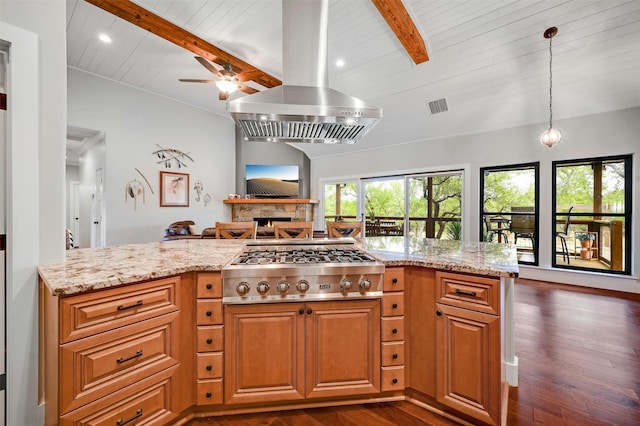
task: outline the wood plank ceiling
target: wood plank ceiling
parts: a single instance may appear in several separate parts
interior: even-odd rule
[[[393,0],[330,0],[329,17],[330,86],[383,108],[385,119],[355,146],[301,146],[311,158],[348,151],[542,122],[548,120],[548,42],[541,35],[548,26],[558,26],[559,33],[554,40],[554,119],[559,119],[631,107],[640,105],[640,9],[638,0],[512,0],[476,1],[406,0],[402,1],[405,17],[399,16]],[[185,102],[228,117],[225,102],[219,101],[215,87],[178,82],[179,78],[209,79],[212,75],[193,59],[193,53],[81,0],[67,0],[68,66]],[[263,75],[246,84],[264,91],[282,77],[282,21],[280,0],[137,0],[135,4],[166,20],[180,31],[184,31],[232,56]],[[449,112],[431,115],[426,103],[446,97]],[[413,59],[410,54],[424,40],[429,60]],[[96,39],[99,32],[109,33],[113,41],[109,46]],[[333,65],[339,58],[346,62],[342,69]],[[415,26],[407,31],[406,18]],[[398,37],[411,44],[405,47]],[[243,95],[234,93],[230,99]]]

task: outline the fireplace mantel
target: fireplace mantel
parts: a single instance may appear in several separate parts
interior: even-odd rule
[[[236,199],[227,199],[223,200],[223,204],[318,204],[320,200],[310,199],[303,199],[281,198],[253,198],[249,199],[241,198]]]

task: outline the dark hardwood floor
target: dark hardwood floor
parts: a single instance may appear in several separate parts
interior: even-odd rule
[[[516,338],[516,354],[519,359],[519,387],[510,389],[508,425],[640,425],[640,296],[519,279],[516,284],[515,296]],[[204,418],[191,421],[188,426],[221,425],[324,425],[328,426],[359,425],[452,425],[456,424],[408,402],[396,402],[350,406]]]

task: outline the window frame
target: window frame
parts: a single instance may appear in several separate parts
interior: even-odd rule
[[[540,261],[539,256],[540,252],[539,248],[540,232],[539,220],[540,216],[540,162],[531,162],[527,163],[509,164],[505,165],[482,167],[479,170],[479,181],[480,186],[479,199],[479,228],[478,240],[483,241],[485,223],[484,219],[484,215],[501,214],[501,212],[484,212],[485,172],[512,171],[530,169],[534,169],[534,214],[535,218],[534,229],[534,240],[533,244],[535,248],[533,249],[534,258],[533,262],[522,261],[518,260],[518,264],[533,266],[539,266]],[[511,215],[511,212],[502,214]]]
[[[632,193],[633,189],[633,154],[628,154],[561,160],[552,161],[551,198],[552,196],[551,227],[553,237],[551,242],[552,268],[566,270],[593,272],[603,274],[631,275],[633,258],[632,253],[633,249],[632,245],[633,239],[632,231],[633,205]],[[624,217],[623,243],[625,248],[624,257],[624,263],[625,267],[621,270],[583,267],[569,264],[557,264],[555,235],[558,216],[566,216],[566,212],[557,212],[557,167],[562,166],[586,164],[599,162],[604,163],[613,161],[624,162],[624,213],[608,213],[598,212],[578,213],[572,212],[571,217]]]

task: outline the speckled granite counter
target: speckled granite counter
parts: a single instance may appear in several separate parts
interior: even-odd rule
[[[207,239],[203,240],[182,240],[153,243],[125,245],[94,249],[68,250],[65,262],[43,265],[38,268],[39,275],[52,294],[60,296],[164,277],[192,271],[218,271],[243,249],[244,241]],[[428,239],[412,239],[401,237],[375,237],[361,240],[358,244],[388,266],[412,265],[451,271],[503,277],[517,277],[518,269],[515,247],[510,245]]]
[[[519,272],[515,246],[507,244],[487,243],[468,241],[459,241],[394,237],[369,237],[359,242],[362,248],[388,266],[418,266],[448,271],[477,274],[488,276],[503,277],[517,277]]]

